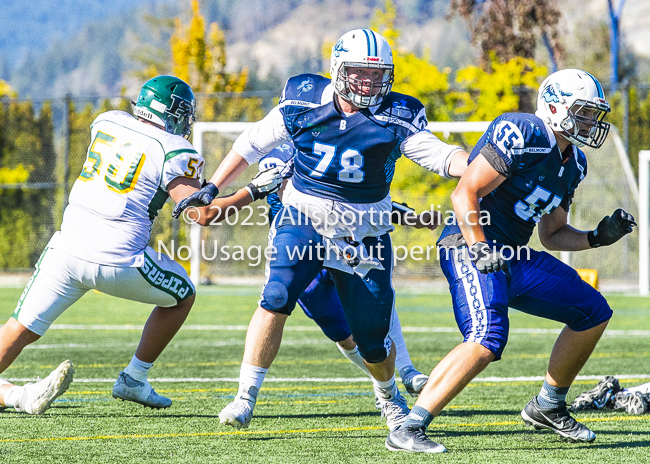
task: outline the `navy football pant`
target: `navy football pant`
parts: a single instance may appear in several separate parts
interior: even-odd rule
[[[329,270],[340,300],[347,323],[363,358],[370,363],[377,363],[385,360],[390,350],[390,340],[388,336],[394,300],[394,292],[392,286],[392,248],[389,235],[385,234],[380,237],[367,237],[362,241],[368,253],[379,259],[383,266],[383,270],[374,269],[368,272],[364,278],[335,269]],[[322,269],[324,250],[320,247],[321,239],[307,218],[292,207],[284,207],[274,220],[269,236],[270,243],[276,250],[273,259],[267,260],[266,280],[259,305],[264,309],[285,314],[291,314],[299,298]]]
[[[477,342],[489,349],[500,359],[507,342],[509,329],[508,307],[533,315],[563,323],[575,331],[585,331],[608,321],[613,313],[604,297],[597,291],[582,280],[574,269],[547,253],[524,248],[510,260],[511,278],[503,272],[481,274],[476,270],[465,247],[440,249],[441,268],[449,283],[456,321],[465,341]]]
[[[336,343],[345,340],[352,334],[346,319],[343,308],[330,273],[327,269],[322,269],[312,281],[300,297],[297,302],[305,314],[317,324],[328,338]]]

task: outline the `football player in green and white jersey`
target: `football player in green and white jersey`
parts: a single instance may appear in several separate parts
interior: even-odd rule
[[[136,101],[133,116],[121,111],[110,111],[99,115],[91,125],[91,141],[82,171],[72,188],[60,231],[55,233],[43,252],[11,318],[0,329],[0,373],[7,369],[26,346],[40,338],[60,314],[91,289],[122,298],[156,305],[146,324],[138,347],[130,363],[120,374],[113,388],[113,397],[155,408],[168,408],[172,401],[156,393],[147,380],[148,371],[186,319],[195,298],[195,288],[181,265],[148,246],[152,223],[169,196],[176,202],[199,190],[204,160],[188,140],[194,119],[195,98],[189,85],[176,77],[158,76],[145,83]],[[45,379],[20,387],[0,378],[0,405],[31,414],[41,414],[69,387],[74,371],[72,363],[67,359]],[[277,169],[257,175],[247,187],[230,196],[217,199],[209,206],[195,209],[191,218],[202,225],[220,217],[221,211],[232,205],[239,208],[280,188],[282,179]]]

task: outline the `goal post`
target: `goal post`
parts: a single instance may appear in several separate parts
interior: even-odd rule
[[[639,208],[639,203],[643,198],[648,199],[646,179],[644,194],[640,192],[621,138],[614,126],[605,144],[600,150],[585,148],[588,164],[588,175],[577,190],[575,199],[570,212],[570,223],[580,230],[592,230],[603,217],[620,207],[637,217],[641,213],[648,213],[647,202],[645,208]],[[552,253],[575,268],[597,269],[603,290],[648,291],[641,283],[641,279],[647,280],[647,218],[645,242],[637,241],[635,237],[626,236],[618,244],[582,252]],[[231,276],[251,275],[254,270],[229,263],[211,264],[202,259],[202,239],[210,238],[206,241],[208,249],[215,244],[208,254],[217,251],[216,239],[219,246],[236,243],[261,245],[266,243],[267,230],[262,227],[243,230],[230,227],[210,227],[208,231],[204,230],[197,224],[193,224],[189,233],[191,253],[190,264],[190,276],[195,285],[200,282],[202,276],[226,275]],[[195,149],[206,158],[205,176],[210,177],[238,136],[254,123],[244,122],[198,122],[193,125],[193,141]],[[489,127],[490,121],[459,121],[455,122],[430,122],[427,129],[446,140],[453,134],[458,134],[455,140],[465,140],[465,134],[470,133],[469,140],[475,140]],[[253,167],[231,186],[238,189],[245,185],[256,169]],[[531,246],[538,249],[542,247],[535,233],[531,240]],[[431,275],[433,267],[422,269],[422,278]],[[472,146],[464,143],[468,149]]]
[[[639,212],[638,221],[639,237],[639,294],[647,297],[650,293],[650,239],[649,235],[650,219],[650,150],[639,151]]]

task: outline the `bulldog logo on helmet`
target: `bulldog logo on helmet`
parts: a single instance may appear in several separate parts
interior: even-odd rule
[[[343,40],[338,40],[334,47],[334,51],[333,52],[336,57],[339,57],[341,52],[349,52],[349,49],[343,47]]]
[[[555,90],[554,85],[550,84],[543,92],[542,96],[547,103],[560,103],[560,99]],[[561,90],[558,85],[558,89],[562,97],[563,96],[572,96],[572,93],[566,93]]]

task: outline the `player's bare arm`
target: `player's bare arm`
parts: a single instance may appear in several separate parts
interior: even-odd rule
[[[466,243],[470,247],[478,242],[485,242],[486,238],[483,229],[478,220],[480,213],[479,199],[490,193],[507,179],[495,170],[488,162],[483,155],[479,155],[467,168],[451,196],[452,203],[457,220]]]
[[[282,178],[278,169],[271,169],[258,173],[247,186],[230,195],[212,199],[211,203],[205,206],[191,207],[186,214],[191,221],[203,226],[214,224],[220,222],[254,201],[261,199],[278,190],[282,185]],[[198,180],[180,177],[171,182],[169,188],[169,194],[178,205],[174,211],[178,211],[180,205],[186,203],[198,193],[203,193]]]
[[[209,182],[217,186],[221,190],[225,189],[228,186],[241,175],[241,174],[249,165],[247,161],[239,154],[234,150],[231,149],[230,151],[219,166],[211,178]]]
[[[540,240],[543,246],[549,250],[556,251],[581,251],[591,248],[587,239],[588,232],[578,230],[569,225],[567,221],[568,217],[568,213],[563,207],[559,207],[549,214],[543,215],[538,225],[538,232]]]

